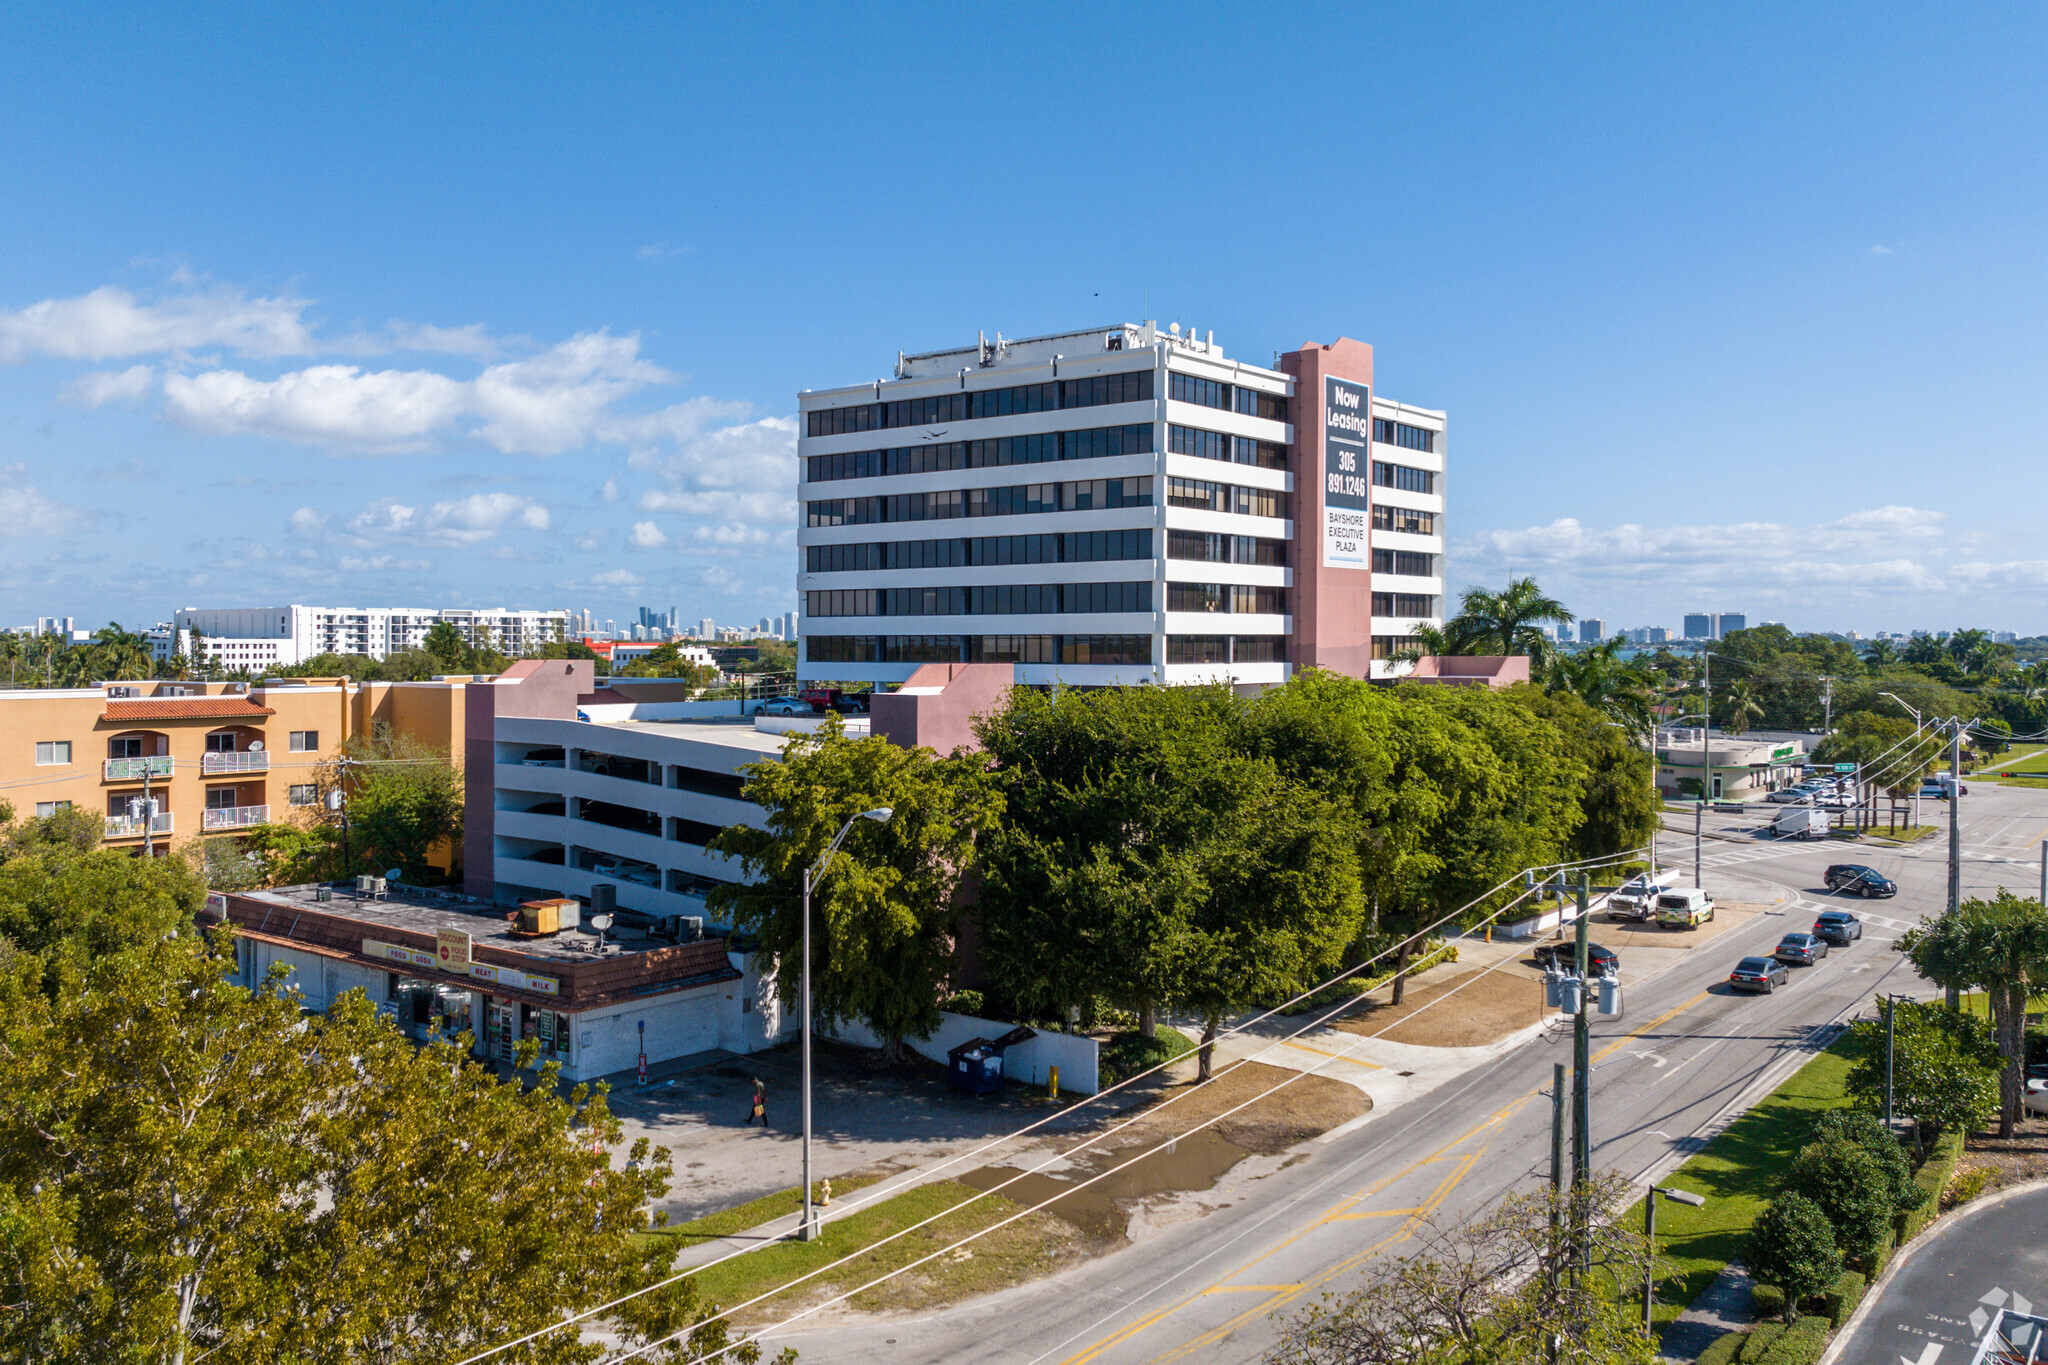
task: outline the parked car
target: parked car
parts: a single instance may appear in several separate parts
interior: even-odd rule
[[[1778,961],[1792,965],[1813,965],[1826,956],[1829,950],[1828,942],[1818,936],[1808,933],[1792,933],[1784,936],[1772,954]]]
[[[2027,1112],[2039,1115],[2048,1115],[2048,1079],[2031,1079],[2026,1082],[2023,1097],[2023,1107]]]
[[[755,715],[815,715],[814,708],[807,702],[794,697],[779,697],[762,702],[755,709]]]
[[[1851,796],[1838,791],[1831,793],[1823,793],[1815,797],[1815,805],[1824,810],[1840,811],[1849,809],[1855,802]]]
[[[1812,933],[1836,946],[1843,946],[1862,937],[1863,927],[1860,919],[1849,911],[1829,910],[1821,913],[1813,925]]]
[[[1778,804],[1797,804],[1809,802],[1812,798],[1812,791],[1794,787],[1768,793],[1764,799],[1768,802]]]
[[[1660,894],[1657,900],[1657,921],[1661,927],[1693,928],[1701,923],[1713,921],[1715,914],[1714,903],[1700,887],[1673,889]]]
[[[1654,912],[1656,898],[1669,888],[1664,881],[1652,881],[1640,874],[1631,878],[1608,897],[1607,906],[1612,919],[1640,922],[1647,922]]]
[[[1746,957],[1740,960],[1728,978],[1729,986],[1738,991],[1770,994],[1779,986],[1789,983],[1789,970],[1783,963],[1767,957]]]
[[[1561,968],[1570,969],[1575,963],[1575,944],[1570,940],[1543,944],[1534,953],[1537,965],[1547,967],[1554,963]],[[1597,944],[1589,944],[1588,959],[1589,969],[1593,975],[1619,975],[1619,959],[1616,953]]]
[[[1897,895],[1897,884],[1871,868],[1863,865],[1840,864],[1830,866],[1825,872],[1825,884],[1830,891],[1842,894],[1855,894],[1865,898],[1885,898]]]

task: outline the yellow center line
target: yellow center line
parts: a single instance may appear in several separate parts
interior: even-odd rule
[[[1543,1089],[1536,1087],[1427,1155],[1342,1200],[1295,1233],[1278,1242],[1214,1284],[1136,1320],[1063,1361],[1061,1365],[1088,1365],[1107,1351],[1214,1292],[1253,1291],[1267,1286],[1232,1286],[1230,1282],[1325,1224],[1385,1216],[1401,1216],[1404,1222],[1384,1236],[1296,1286],[1271,1286],[1272,1296],[1216,1329],[1156,1357],[1152,1365],[1161,1365],[1223,1338],[1243,1324],[1272,1312],[1370,1259],[1384,1247],[1409,1237],[1420,1221],[1435,1210],[1467,1175],[1486,1150],[1484,1146],[1459,1158],[1455,1167],[1424,1202],[1412,1209],[1353,1212],[1357,1204],[1423,1167],[1435,1163],[1504,1120]],[[1624,1043],[1656,1028],[1709,997],[1704,990],[1610,1043],[1596,1057],[1604,1057]]]
[[[1386,1069],[1381,1065],[1343,1054],[1329,1051],[1282,1039],[1285,1046],[1329,1058],[1372,1069]]]
[[[1251,1292],[1281,1292],[1298,1290],[1302,1287],[1298,1284],[1272,1284],[1268,1285],[1226,1285],[1213,1287],[1204,1291],[1204,1294]]]

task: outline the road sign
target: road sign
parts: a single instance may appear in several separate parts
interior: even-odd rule
[[[1856,771],[1857,765],[1853,763],[1838,763],[1832,766],[1834,772],[1840,774],[1850,774]]]

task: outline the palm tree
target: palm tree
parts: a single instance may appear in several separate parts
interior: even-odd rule
[[[93,635],[94,644],[86,651],[87,658],[81,662],[100,678],[122,680],[150,677],[155,669],[145,636],[125,630],[118,622],[111,622]]]
[[[1723,691],[1724,701],[1723,729],[1732,736],[1739,736],[1748,728],[1750,723],[1762,715],[1763,707],[1754,694],[1753,684],[1744,679],[1733,684]]]
[[[1619,637],[1574,655],[1561,655],[1550,664],[1545,680],[1545,690],[1553,694],[1568,693],[1607,715],[1639,739],[1654,729],[1657,674],[1640,660],[1624,660],[1618,655],[1623,643]]]
[[[1462,594],[1460,613],[1447,622],[1444,632],[1454,647],[1450,652],[1465,654],[1527,655],[1536,673],[1546,672],[1554,654],[1554,643],[1536,627],[1542,622],[1569,623],[1576,618],[1556,599],[1545,596],[1533,578],[1525,577],[1513,580],[1500,593],[1474,588]]]

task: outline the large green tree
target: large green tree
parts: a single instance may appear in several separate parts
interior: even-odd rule
[[[232,953],[185,936],[137,944],[48,979],[41,959],[14,949],[0,956],[0,1061],[9,1075],[0,1111],[0,1356],[26,1362],[263,1365],[286,1359],[313,1365],[435,1365],[550,1325],[667,1271],[674,1243],[637,1246],[647,1203],[666,1191],[669,1157],[641,1140],[628,1147],[600,1088],[559,1095],[551,1065],[532,1088],[503,1083],[446,1040],[418,1049],[353,992],[324,1016],[307,1017],[277,976],[251,991],[234,982]],[[698,1317],[686,1286],[638,1298],[618,1313],[627,1341]],[[522,1348],[521,1360],[594,1363],[609,1349],[569,1329]],[[725,1344],[715,1324],[701,1337],[707,1347]]]
[[[1067,1014],[1099,997],[1139,1011],[1143,1028],[1161,1003],[1192,1010],[1204,1021],[1201,1074],[1208,1075],[1212,1040],[1224,1014],[1308,981],[1336,962],[1358,933],[1362,917],[1353,809],[1320,786],[1301,781],[1261,748],[1245,704],[1225,687],[1015,692],[1008,708],[984,721],[979,731],[1005,795],[1007,820],[989,850],[982,899],[991,977],[998,989],[1026,1008]]]
[[[1446,622],[1441,635],[1445,647],[1437,652],[1472,655],[1527,655],[1538,672],[1547,668],[1555,652],[1555,643],[1539,626],[1547,623],[1568,624],[1576,618],[1560,601],[1545,594],[1531,576],[1511,580],[1502,590],[1469,589],[1461,596],[1459,612]]]
[[[1543,693],[1529,687],[1508,688],[1506,696],[1551,723],[1584,773],[1577,800],[1583,817],[1569,838],[1568,854],[1574,860],[1610,857],[1646,847],[1656,830],[1662,802],[1655,786],[1655,765],[1650,751],[1637,741],[1636,733],[1571,693]]]
[[[1759,1282],[1774,1284],[1785,1291],[1787,1322],[1796,1317],[1799,1303],[1829,1287],[1841,1272],[1842,1260],[1833,1228],[1823,1209],[1799,1192],[1786,1192],[1774,1200],[1757,1219],[1743,1255],[1743,1264]]]
[[[1900,936],[1894,947],[1908,954],[1921,975],[1945,987],[1958,990],[1983,989],[1988,1000],[1994,1038],[2005,1064],[2000,1079],[1999,1136],[2010,1137],[2019,1118],[2024,1094],[2024,1036],[2027,1005],[2033,993],[2048,984],[2048,909],[2038,900],[2017,897],[2001,888],[1993,900],[1971,899]]]
[[[1999,1079],[2004,1063],[1984,1019],[1937,1005],[1892,1000],[1882,1007],[1893,1012],[1891,1084],[1894,1111],[1913,1119],[1916,1147],[1949,1128],[1970,1130],[1988,1122],[1999,1109]],[[1867,1111],[1880,1112],[1886,1095],[1887,1032],[1883,1016],[1853,1026],[1861,1041],[1861,1055],[1848,1074],[1847,1090]]]
[[[128,851],[98,848],[99,816],[75,810],[12,823],[12,811],[0,802],[0,917],[0,939],[43,958],[55,970],[60,963],[86,961],[122,950],[133,943],[162,939],[188,928],[204,899],[205,889],[184,859],[140,860]]]
[[[1655,727],[1654,711],[1659,685],[1656,670],[1639,659],[1621,659],[1622,641],[1618,638],[1553,660],[1542,681],[1547,692],[1572,696],[1600,712],[1637,738],[1646,738]]]
[[[1003,804],[978,757],[939,758],[928,748],[905,749],[879,737],[848,737],[834,716],[816,733],[791,733],[779,761],[747,765],[745,795],[763,809],[765,828],[730,826],[708,846],[738,860],[749,881],[715,889],[709,908],[760,938],[785,1005],[797,1001],[802,934],[801,893],[804,871],[815,864],[847,821],[872,808],[891,807],[894,815],[884,823],[859,820],[813,892],[812,963],[814,1008],[828,1018],[860,1021],[881,1038],[892,1061],[900,1058],[905,1037],[926,1037],[940,1024],[938,1002],[955,967],[960,885],[976,864],[978,840],[994,828]]]

